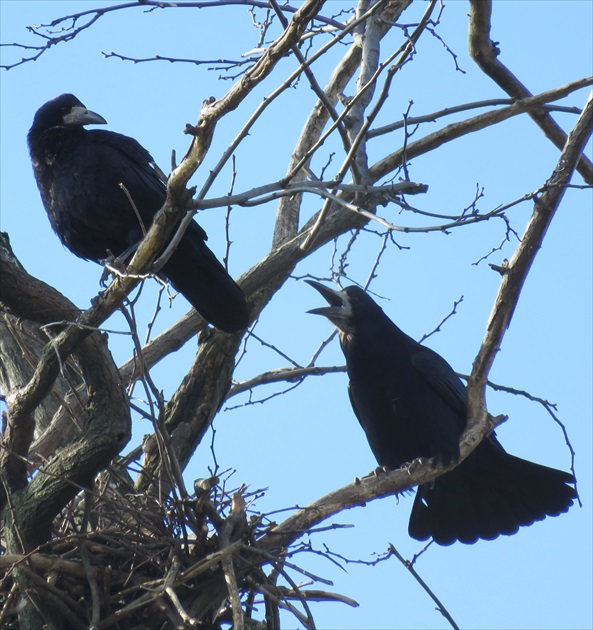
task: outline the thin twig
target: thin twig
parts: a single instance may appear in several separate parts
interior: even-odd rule
[[[436,604],[439,611],[449,623],[454,630],[459,630],[459,626],[455,622],[450,614],[441,602],[420,576],[409,561],[406,561],[392,544],[390,544],[390,551],[408,570]]]

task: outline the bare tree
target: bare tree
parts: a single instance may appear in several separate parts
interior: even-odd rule
[[[421,38],[437,36],[441,5],[430,0],[419,23],[404,23],[411,0],[361,0],[350,14],[322,0],[307,0],[297,8],[271,1],[241,3],[259,12],[260,42],[248,56],[236,60],[130,59],[135,62],[189,62],[222,69],[234,80],[225,95],[205,102],[196,124],[185,128],[191,140],[187,153],[168,175],[166,202],[125,271],[110,267],[112,281],[84,313],[51,287],[24,271],[5,238],[0,253],[2,284],[0,341],[3,353],[0,376],[7,406],[0,457],[4,554],[0,558],[4,596],[0,618],[7,627],[217,627],[226,622],[236,628],[279,627],[279,609],[289,609],[304,627],[315,628],[308,601],[352,601],[328,590],[299,588],[292,575],[307,572],[292,560],[304,534],[317,532],[328,518],[345,509],[431,481],[448,469],[425,461],[382,475],[370,476],[328,494],[276,524],[265,514],[248,515],[247,506],[254,494],[242,486],[231,488],[218,471],[187,489],[182,473],[220,410],[231,397],[273,383],[299,384],[308,377],[344,369],[318,364],[319,351],[306,366],[290,360],[288,367],[255,375],[241,383],[232,380],[236,364],[258,339],[257,320],[300,263],[321,248],[335,248],[336,263],[327,275],[338,281],[346,280],[348,255],[357,237],[372,230],[382,241],[364,288],[380,273],[382,253],[396,245],[395,234],[463,230],[494,218],[504,226],[505,241],[512,232],[509,209],[520,202],[533,204],[533,215],[510,260],[498,268],[502,281],[469,378],[469,418],[460,448],[464,459],[501,418],[489,416],[484,397],[489,373],[535,257],[576,170],[589,187],[593,182],[593,166],[582,151],[593,130],[593,103],[591,97],[582,111],[570,108],[577,121],[568,135],[553,120],[554,102],[593,83],[586,77],[534,96],[499,60],[490,32],[490,1],[470,0],[469,48],[478,66],[509,95],[507,100],[458,104],[420,116],[396,120],[389,110],[390,94],[403,67],[413,62]],[[249,302],[253,326],[244,334],[231,335],[210,329],[194,310],[147,343],[143,343],[130,293],[159,264],[154,262],[174,231],[182,231],[197,210],[252,206],[276,203],[273,241],[266,255],[238,278]],[[485,213],[475,202],[455,215],[436,215],[421,210],[427,183],[410,181],[407,169],[414,159],[474,132],[526,113],[559,150],[558,161],[537,190]],[[307,84],[317,97],[280,181],[261,180],[255,187],[215,198],[210,193],[239,146],[275,106],[277,98],[299,82]],[[52,46],[65,45],[108,13],[120,11],[197,9],[223,3],[139,1],[71,14],[34,30],[43,41],[7,70],[51,53]],[[167,401],[151,376],[151,367],[198,335],[198,348],[192,364],[177,390]],[[188,182],[202,167],[217,128],[229,113],[243,107],[245,124],[197,191]],[[101,331],[105,321],[118,310],[129,324],[132,359],[117,368]],[[125,453],[135,413],[151,420],[154,430],[139,447]],[[368,148],[372,140],[403,129],[401,146],[391,142],[379,157]],[[326,85],[321,85],[317,65],[338,49],[341,54]],[[252,111],[244,104],[255,89],[276,85]],[[257,624],[256,600],[264,601],[266,626]],[[130,393],[140,387],[146,404],[137,404]],[[400,224],[387,217],[391,206],[399,209]],[[452,113],[467,116],[457,122],[442,125]],[[455,622],[433,597],[454,628]],[[424,123],[438,121],[436,132]]]

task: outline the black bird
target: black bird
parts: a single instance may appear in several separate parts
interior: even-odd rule
[[[394,470],[419,457],[431,458],[446,465],[459,459],[459,441],[466,424],[466,388],[450,366],[440,355],[417,342],[400,330],[362,289],[352,285],[338,292],[308,279],[309,284],[321,293],[330,306],[314,309],[308,312],[326,316],[338,329],[341,346],[346,359],[351,404],[380,466]],[[576,497],[573,475],[518,458],[505,452],[493,433],[485,439],[459,466],[437,478],[433,483],[419,486],[410,517],[409,535],[418,540],[426,540],[431,537],[440,545],[448,545],[454,542],[473,543],[480,539],[492,540],[501,534],[515,534],[520,527],[567,511]]]
[[[84,129],[86,124],[106,124],[105,118],[87,109],[73,94],[63,94],[41,106],[36,113],[28,137],[28,141],[34,172],[44,205],[53,228],[64,245],[77,256],[98,262],[111,255],[126,257],[141,240],[166,198],[166,187],[154,168],[152,156],[134,139],[114,132]],[[192,221],[172,256],[160,271],[206,320],[223,331],[235,332],[246,327],[250,321],[244,294],[205,243],[207,235],[196,222]]]

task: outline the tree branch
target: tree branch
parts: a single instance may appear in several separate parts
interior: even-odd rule
[[[485,74],[494,80],[507,94],[516,99],[527,99],[533,95],[506,66],[499,61],[498,57],[500,50],[490,37],[492,4],[492,0],[470,0],[470,7],[468,45],[470,54],[472,58]],[[568,137],[548,113],[542,110],[533,110],[528,112],[531,117],[558,149],[562,150],[566,143]],[[593,185],[593,163],[583,154],[576,168],[588,184]]]
[[[474,362],[471,377],[468,384],[468,401],[469,419],[468,426],[485,416],[484,392],[488,375],[496,354],[500,348],[505,332],[509,325],[523,286],[536,255],[542,244],[548,228],[563,197],[584,148],[593,131],[593,92],[592,92],[575,126],[568,136],[556,168],[546,183],[545,192],[535,201],[533,213],[523,236],[504,273],[496,300],[488,322],[485,336],[478,354]]]
[[[572,92],[587,86],[593,85],[593,77],[576,80],[563,86],[542,93],[538,95],[522,99],[507,107],[484,113],[457,123],[452,123],[435,132],[407,145],[405,153],[408,159],[422,155],[466,134],[477,131],[523,113],[533,111],[546,103],[563,98]],[[404,149],[400,149],[374,164],[371,168],[372,181],[375,182],[401,165],[403,160]]]
[[[20,499],[13,509],[3,500],[3,516],[19,531],[19,540],[11,539],[11,552],[21,553],[29,550],[47,538],[51,521],[73,495],[90,483],[99,470],[104,469],[130,438],[130,418],[128,404],[116,369],[103,337],[97,333],[90,335],[86,330],[86,336],[75,349],[75,357],[89,393],[80,423],[81,431],[77,439],[40,469],[37,475],[27,484],[26,458],[33,436],[33,412],[42,397],[46,394],[61,366],[51,342],[46,346],[40,363],[46,366],[46,381],[37,381],[46,387],[31,387],[31,382],[22,389],[9,392],[6,398],[8,410],[0,457],[0,466],[5,492],[11,492]],[[1,255],[2,272],[2,305],[9,305],[12,312],[25,318],[31,313],[42,322],[46,316],[67,318],[77,313],[77,309],[55,290],[29,275],[18,264]]]
[[[465,431],[461,444],[461,459],[456,463],[445,466],[441,464],[433,465],[433,460],[419,459],[399,469],[387,472],[373,473],[337,490],[331,492],[290,516],[281,523],[271,528],[257,543],[267,551],[290,545],[313,527],[341,511],[355,507],[361,507],[371,501],[399,493],[414,486],[429,483],[446,472],[456,467],[479,443],[487,432],[504,420],[504,415],[494,418],[490,416],[488,426],[473,426]]]
[[[305,124],[289,163],[287,176],[297,182],[305,179],[312,154],[321,137],[324,128],[330,117],[331,112],[324,101],[318,100]],[[336,105],[344,90],[359,66],[362,55],[362,48],[360,40],[356,39],[336,67],[324,89],[327,101],[332,107]],[[272,247],[276,248],[294,238],[298,231],[299,213],[302,200],[300,194],[282,199],[278,207]],[[385,35],[400,15],[410,4],[411,0],[393,0],[381,5],[375,4],[370,10],[371,14],[379,8],[382,8],[381,36]],[[353,30],[360,27],[361,19],[352,22],[349,26]],[[333,123],[338,125],[345,112]]]

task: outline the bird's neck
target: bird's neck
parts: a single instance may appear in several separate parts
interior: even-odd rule
[[[409,345],[415,345],[415,341],[398,328],[390,319],[386,317],[379,319],[369,319],[361,326],[355,326],[347,332],[338,331],[341,345],[345,355],[355,353],[369,355],[391,355],[394,351],[394,346],[400,349]]]

